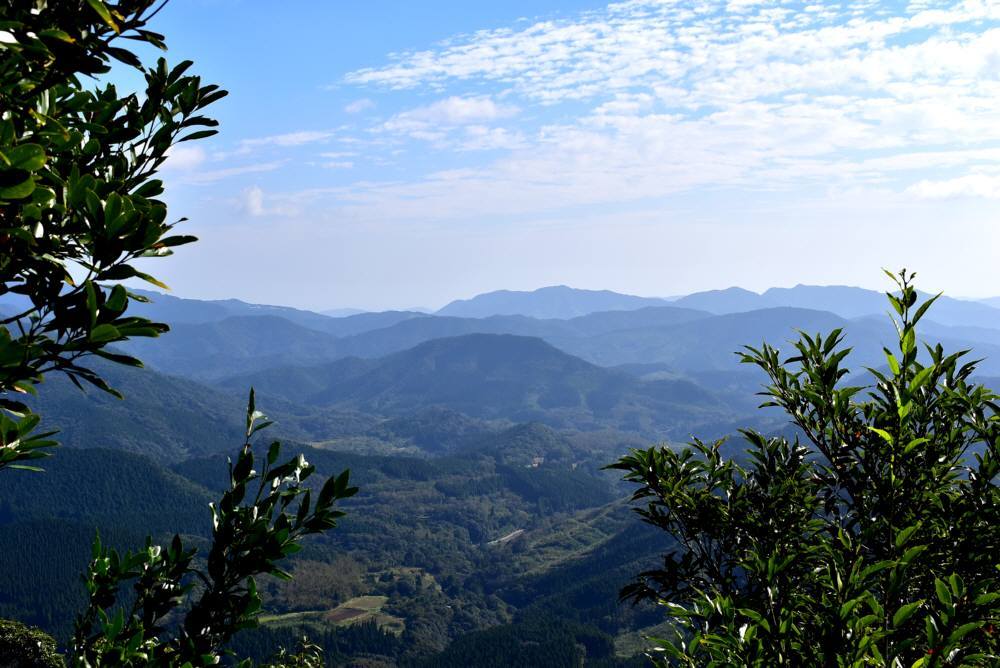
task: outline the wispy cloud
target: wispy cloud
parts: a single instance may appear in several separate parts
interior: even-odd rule
[[[264,194],[262,189],[258,186],[253,186],[243,191],[242,209],[251,216],[256,217],[262,216],[265,212],[264,203]]]
[[[518,131],[500,127],[491,127],[483,125],[471,125],[464,127],[462,136],[456,139],[456,144],[459,149],[467,151],[484,150],[496,150],[500,149],[511,150],[523,148],[527,146],[526,138],[524,134]]]
[[[484,96],[472,97],[451,96],[428,105],[397,114],[390,123],[418,122],[439,125],[458,125],[503,119],[516,115],[519,110],[516,106],[497,103],[492,98]]]
[[[920,199],[947,199],[965,197],[1000,199],[1000,174],[993,175],[981,174],[972,174],[952,179],[940,180],[923,180],[910,187],[908,191]]]
[[[188,172],[180,177],[181,182],[197,185],[210,184],[225,179],[242,175],[275,171],[286,164],[288,160],[277,160],[268,162],[247,164],[211,170],[196,170]]]
[[[240,140],[239,149],[243,152],[248,152],[254,149],[267,146],[284,147],[293,147],[325,141],[333,137],[335,133],[330,131],[299,131],[295,132]]]
[[[520,110],[514,105],[499,103],[487,96],[466,97],[450,96],[430,104],[398,113],[373,130],[377,132],[405,136],[418,140],[436,143],[440,147],[451,147],[466,150],[505,148],[515,148],[522,145],[520,133],[500,127],[491,127],[487,124],[509,119],[517,115]]]
[[[396,114],[376,129],[431,143],[441,149],[500,148],[510,153],[489,164],[470,163],[460,179],[448,179],[448,198],[476,202],[489,193],[519,193],[507,207],[550,206],[554,203],[619,202],[667,196],[692,189],[723,186],[759,190],[857,187],[888,188],[914,197],[929,193],[919,159],[945,155],[956,180],[969,195],[990,196],[980,177],[968,171],[1000,143],[1000,3],[990,1],[914,2],[907,6],[872,3],[798,5],[757,2],[689,2],[678,0],[629,0],[568,20],[536,22],[524,28],[487,30],[451,39],[436,48],[394,56],[387,65],[358,70],[345,77],[349,84],[397,90],[492,87],[492,96],[448,96],[432,104]],[[433,174],[415,182],[378,188],[379,195],[413,208],[424,197],[430,211],[449,205],[440,199],[441,175]],[[560,109],[537,124],[514,117],[523,110]],[[491,127],[502,117],[505,127]]]
[[[969,1],[934,9],[921,9],[917,2],[907,11],[887,17],[880,3],[832,5],[824,12],[763,3],[743,3],[740,11],[733,11],[735,3],[637,0],[608,5],[606,11],[586,13],[577,21],[544,21],[520,30],[503,29],[481,31],[464,39],[456,39],[439,49],[403,54],[388,66],[358,70],[347,75],[347,82],[403,89],[462,80],[492,80],[542,102],[587,98],[675,81],[692,93],[691,103],[757,96],[770,93],[761,83],[783,89],[802,83],[813,89],[847,81],[878,82],[890,65],[910,73],[922,70],[939,78],[953,70],[975,70],[987,63],[966,60],[964,51],[942,61],[907,58],[914,55],[931,56],[922,46],[960,46],[960,40],[943,40],[939,34],[920,40],[917,31],[956,28],[974,21],[1000,20],[1000,6],[993,2]],[[890,44],[890,40],[916,37],[915,48]],[[720,86],[721,80],[747,84],[730,89]],[[881,65],[870,72],[863,64]],[[848,68],[829,68],[840,63]]]
[[[356,114],[375,108],[375,102],[368,98],[362,98],[349,103],[344,107],[344,111],[349,114]]]

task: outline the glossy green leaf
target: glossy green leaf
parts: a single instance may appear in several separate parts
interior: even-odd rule
[[[27,171],[35,171],[42,168],[45,164],[46,156],[44,148],[40,145],[31,143],[16,146],[6,151],[5,154],[11,165],[14,168]]]

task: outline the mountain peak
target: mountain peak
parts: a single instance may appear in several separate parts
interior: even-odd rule
[[[574,288],[564,285],[552,285],[529,291],[500,290],[481,294],[468,299],[453,301],[438,311],[437,315],[477,318],[483,318],[498,315],[520,315],[542,319],[568,319],[602,311],[633,310],[650,306],[663,306],[670,303],[663,299],[643,297],[618,293],[607,290],[590,290]]]

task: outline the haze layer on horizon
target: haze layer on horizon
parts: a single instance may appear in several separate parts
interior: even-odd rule
[[[916,269],[924,289],[974,297],[1000,294],[994,277],[1000,233],[1000,2],[816,3],[626,1],[612,4],[550,0],[499,4],[438,2],[303,3],[292,5],[231,0],[173,0],[153,27],[167,34],[171,61],[191,58],[202,77],[232,92],[214,111],[222,124],[218,138],[177,146],[164,171],[172,217],[188,216],[183,230],[202,239],[154,267],[180,297],[243,299],[311,308],[432,306],[498,288],[520,290],[555,284],[660,297],[734,285],[756,290],[802,283],[887,288],[881,267]]]

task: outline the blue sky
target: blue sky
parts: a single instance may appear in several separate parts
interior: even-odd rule
[[[153,27],[166,34],[170,60],[192,59],[203,78],[227,88],[231,95],[212,110],[222,124],[220,136],[177,148],[163,173],[173,217],[190,217],[184,228],[202,239],[154,267],[178,295],[205,298],[235,297],[311,308],[436,306],[486,290],[562,284],[663,296],[734,285],[756,289],[802,282],[882,286],[881,266],[918,269],[926,288],[973,296],[1000,294],[995,275],[1000,239],[1000,2],[845,3],[628,1],[624,2],[272,2],[244,0],[173,0]]]

